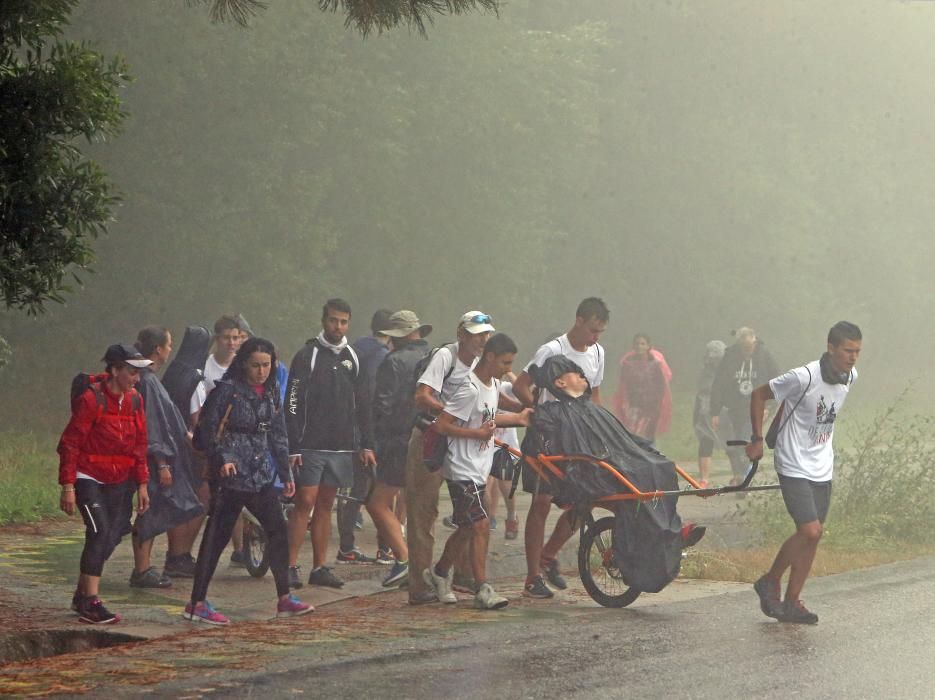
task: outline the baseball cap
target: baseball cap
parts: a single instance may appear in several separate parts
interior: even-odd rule
[[[433,326],[429,324],[422,324],[415,313],[409,310],[402,310],[394,313],[388,319],[387,327],[381,332],[385,335],[396,338],[401,338],[407,336],[413,332],[418,330],[422,339],[431,333]]]
[[[492,324],[492,317],[480,311],[469,311],[462,316],[459,323],[459,327],[472,334],[477,334],[485,332],[494,332],[495,328]]]
[[[154,364],[151,360],[144,358],[142,354],[133,346],[128,344],[113,344],[107,348],[102,361],[110,365],[118,363],[124,363],[137,368],[144,368]]]

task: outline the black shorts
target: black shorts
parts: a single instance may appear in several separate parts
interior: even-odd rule
[[[460,528],[469,527],[474,523],[489,518],[484,506],[485,486],[477,484],[472,481],[452,480],[446,480],[453,507],[452,521]]]
[[[522,485],[523,491],[534,495],[538,494],[551,496],[553,493],[550,482],[545,479],[541,478],[538,474],[529,464],[524,461],[522,465]]]
[[[816,482],[804,478],[790,477],[778,474],[782,494],[787,510],[797,525],[802,525],[817,520],[824,524],[830,505],[832,486],[832,481]]]
[[[409,436],[408,435],[400,439],[389,439],[383,444],[378,444],[376,454],[377,459],[376,480],[385,485],[396,488],[405,488],[405,476]]]
[[[698,458],[707,458],[712,457],[715,445],[715,441],[709,437],[698,437]]]

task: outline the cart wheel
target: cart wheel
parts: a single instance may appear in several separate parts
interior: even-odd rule
[[[252,522],[249,518],[245,518],[243,536],[244,550],[246,557],[245,567],[250,575],[257,578],[264,577],[269,568],[269,563],[267,549],[268,540],[265,532],[262,527]]]
[[[581,536],[578,557],[579,574],[584,587],[592,599],[604,607],[619,608],[628,606],[637,599],[641,591],[628,586],[624,581],[621,573],[616,564],[613,547],[614,516],[601,518],[585,529]]]

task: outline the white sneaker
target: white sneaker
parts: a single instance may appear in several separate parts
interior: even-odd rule
[[[491,610],[500,609],[506,607],[509,603],[508,599],[495,592],[493,588],[488,583],[484,583],[480,587],[474,599],[474,606],[479,609]]]
[[[457,598],[451,588],[451,573],[446,577],[441,577],[434,572],[434,567],[423,570],[423,580],[436,594],[439,601],[443,603],[450,604],[457,603]]]

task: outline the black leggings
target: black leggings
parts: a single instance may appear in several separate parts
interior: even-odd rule
[[[288,552],[286,524],[279,499],[279,492],[272,484],[257,492],[239,491],[222,487],[215,489],[212,494],[210,511],[198,554],[191,597],[192,604],[203,601],[221,555],[230,539],[233,529],[242,510],[245,506],[260,523],[267,536],[267,553],[279,597],[289,593],[288,576]]]
[[[89,479],[79,478],[75,484],[76,505],[86,526],[85,543],[80,562],[80,574],[98,577],[102,575],[104,564],[109,558],[124,535],[130,532],[134,488],[129,480],[118,484],[101,484]]]

